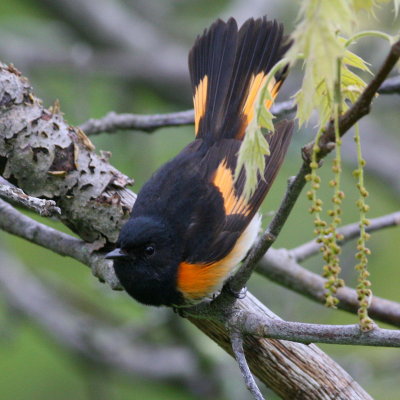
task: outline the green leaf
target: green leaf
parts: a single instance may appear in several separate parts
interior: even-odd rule
[[[272,113],[265,107],[261,107],[261,109],[258,115],[258,125],[261,127],[273,132],[274,130],[274,126],[272,121],[274,117]]]
[[[270,150],[268,142],[262,132],[262,127],[273,133],[274,129],[273,121],[274,115],[265,107],[265,102],[272,99],[271,93],[269,92],[268,85],[271,80],[267,78],[265,83],[259,91],[254,107],[255,111],[255,116],[247,127],[245,135],[239,151],[237,164],[235,172],[235,180],[236,182],[243,167],[246,177],[243,193],[244,198],[247,200],[253,195],[257,187],[258,179],[258,175],[263,176],[265,167],[265,157],[270,155]],[[276,71],[274,68],[270,73],[270,76],[274,76]]]

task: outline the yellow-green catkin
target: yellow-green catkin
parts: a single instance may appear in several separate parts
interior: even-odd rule
[[[321,179],[317,172],[318,166],[318,154],[320,150],[319,145],[318,147],[319,140],[323,132],[323,128],[320,128],[317,133],[312,150],[311,160],[310,164],[310,168],[311,172],[306,176],[306,180],[311,182],[311,188],[307,192],[307,196],[311,203],[311,207],[309,208],[309,212],[314,215],[314,232],[317,237],[317,242],[322,244],[323,237],[325,233],[325,229],[327,225],[326,221],[322,220],[321,217],[322,208],[323,204],[322,200],[318,196],[318,190],[320,187]]]
[[[356,204],[359,209],[359,221],[360,233],[357,245],[357,250],[356,255],[357,263],[355,267],[359,273],[357,289],[357,293],[359,305],[358,312],[360,326],[363,331],[368,331],[374,328],[374,324],[368,313],[368,308],[372,297],[371,284],[369,280],[369,273],[367,269],[368,257],[371,253],[370,249],[365,245],[370,235],[366,232],[366,228],[369,224],[369,220],[366,218],[366,214],[369,208],[365,200],[369,195],[364,184],[364,171],[365,161],[362,156],[358,123],[355,127],[355,132],[354,141],[356,142],[358,166],[356,170],[353,171],[353,175],[358,179],[357,186],[359,193],[359,197]]]
[[[337,233],[337,228],[341,221],[341,205],[344,198],[344,192],[340,189],[342,167],[341,166],[341,139],[338,127],[340,110],[339,103],[336,101],[334,112],[335,144],[335,156],[332,167],[333,177],[329,184],[333,189],[332,204],[332,208],[326,212],[330,218],[330,222],[324,233],[322,250],[325,263],[323,270],[323,275],[327,280],[324,286],[327,290],[325,295],[326,299],[326,306],[331,307],[336,307],[338,300],[336,296],[337,289],[344,286],[344,281],[339,278],[341,270],[339,258],[341,251],[338,241],[342,239],[341,235]]]

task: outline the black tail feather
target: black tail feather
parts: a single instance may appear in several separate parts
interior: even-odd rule
[[[239,30],[235,20],[231,19],[226,22],[218,20],[198,38],[189,55],[189,67],[191,75],[195,106],[196,120],[196,134],[198,138],[205,138],[212,141],[224,138],[243,138],[244,132],[251,118],[251,112],[257,92],[262,87],[263,79],[271,69],[282,57],[290,45],[283,37],[283,26],[275,21],[269,21],[265,18],[255,20],[251,19],[247,20]],[[284,80],[285,74],[281,73],[276,78],[276,82]],[[259,79],[254,80],[257,75]]]

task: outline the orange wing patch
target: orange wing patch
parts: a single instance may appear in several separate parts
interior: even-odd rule
[[[234,182],[234,178],[233,174],[231,170],[227,165],[226,159],[224,159],[219,165],[216,171],[212,182],[219,190],[223,198],[225,211],[226,215],[238,214],[247,215],[250,213],[251,209],[249,205],[243,196],[237,196],[235,192]]]
[[[242,112],[245,118],[244,122],[241,129],[236,138],[241,140],[244,137],[246,128],[250,123],[254,117],[255,109],[255,102],[260,90],[265,83],[268,76],[261,72],[256,75],[253,75],[251,79],[250,78],[249,91]],[[282,80],[277,82],[273,77],[267,86],[271,94],[272,100],[266,100],[265,106],[268,110],[272,105],[278,93],[279,89],[283,82]]]
[[[206,105],[208,88],[208,77],[206,74],[201,81],[200,81],[195,90],[195,93],[193,98],[195,115],[195,130],[196,136],[198,133],[200,120],[204,117],[206,109]]]

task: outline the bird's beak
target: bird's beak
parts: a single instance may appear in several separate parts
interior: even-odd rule
[[[125,259],[129,258],[128,254],[124,253],[120,248],[117,248],[112,251],[108,253],[105,255],[105,259],[113,259],[111,260],[120,259]]]

